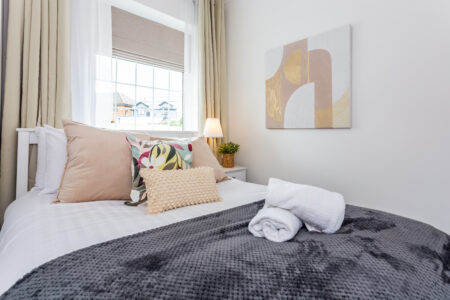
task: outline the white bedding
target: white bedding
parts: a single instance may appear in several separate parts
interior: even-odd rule
[[[31,191],[21,198],[13,202],[8,208],[5,215],[5,221],[0,236],[0,295],[24,275],[42,264],[60,256],[85,247],[110,240],[192,218],[231,208],[264,199],[266,192],[266,186],[247,183],[236,180],[230,180],[218,184],[218,189],[223,201],[219,202],[185,207],[169,211],[156,215],[146,215],[146,206],[133,207],[125,206],[122,201],[102,201],[81,203],[57,204],[51,204],[55,199],[55,195],[48,195],[38,196],[38,191]]]

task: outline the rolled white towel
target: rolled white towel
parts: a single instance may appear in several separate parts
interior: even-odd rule
[[[250,232],[257,237],[264,237],[269,240],[275,242],[283,242],[292,239],[297,233],[302,226],[302,222],[294,215],[289,211],[279,208],[274,207],[272,208],[265,208],[261,209],[251,221],[248,226]]]
[[[270,207],[279,207],[290,211],[305,223],[306,228],[310,231],[314,231],[326,233],[334,233],[341,228],[345,213],[345,202],[343,196],[338,193],[332,192],[316,187],[288,182],[270,177],[268,187],[268,193],[266,197],[266,204]]]

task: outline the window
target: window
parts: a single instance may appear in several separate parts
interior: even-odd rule
[[[112,59],[113,107],[110,128],[129,130],[174,130],[179,131],[183,130],[183,72],[177,71],[125,59],[115,57]]]
[[[124,130],[167,131],[194,131],[198,129],[198,104],[197,83],[195,75],[196,69],[192,62],[194,50],[189,45],[185,54],[185,35],[190,41],[191,35],[187,33],[114,7],[111,8],[112,29],[112,59],[109,51],[103,54],[97,54],[95,100],[86,104],[86,111],[94,121],[95,126]]]

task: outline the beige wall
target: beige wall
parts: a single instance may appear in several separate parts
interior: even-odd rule
[[[318,186],[343,193],[348,203],[388,211],[429,223],[450,233],[450,40],[448,32],[450,25],[450,0],[398,0],[394,1],[386,0],[228,0],[226,7],[229,97],[230,135],[232,141],[241,144],[241,150],[237,157],[237,163],[248,167],[249,181],[265,184],[270,176]],[[345,24],[351,24],[353,28],[353,88],[353,129],[315,129],[271,130],[265,129],[265,105],[264,54],[268,49],[337,27]]]

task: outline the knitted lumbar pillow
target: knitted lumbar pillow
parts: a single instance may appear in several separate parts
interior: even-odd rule
[[[147,189],[147,213],[152,214],[162,213],[167,210],[185,206],[221,201],[217,188],[213,169],[209,167],[202,167],[193,169],[177,170],[170,170],[164,171],[146,168],[140,170],[140,174],[144,180]]]

